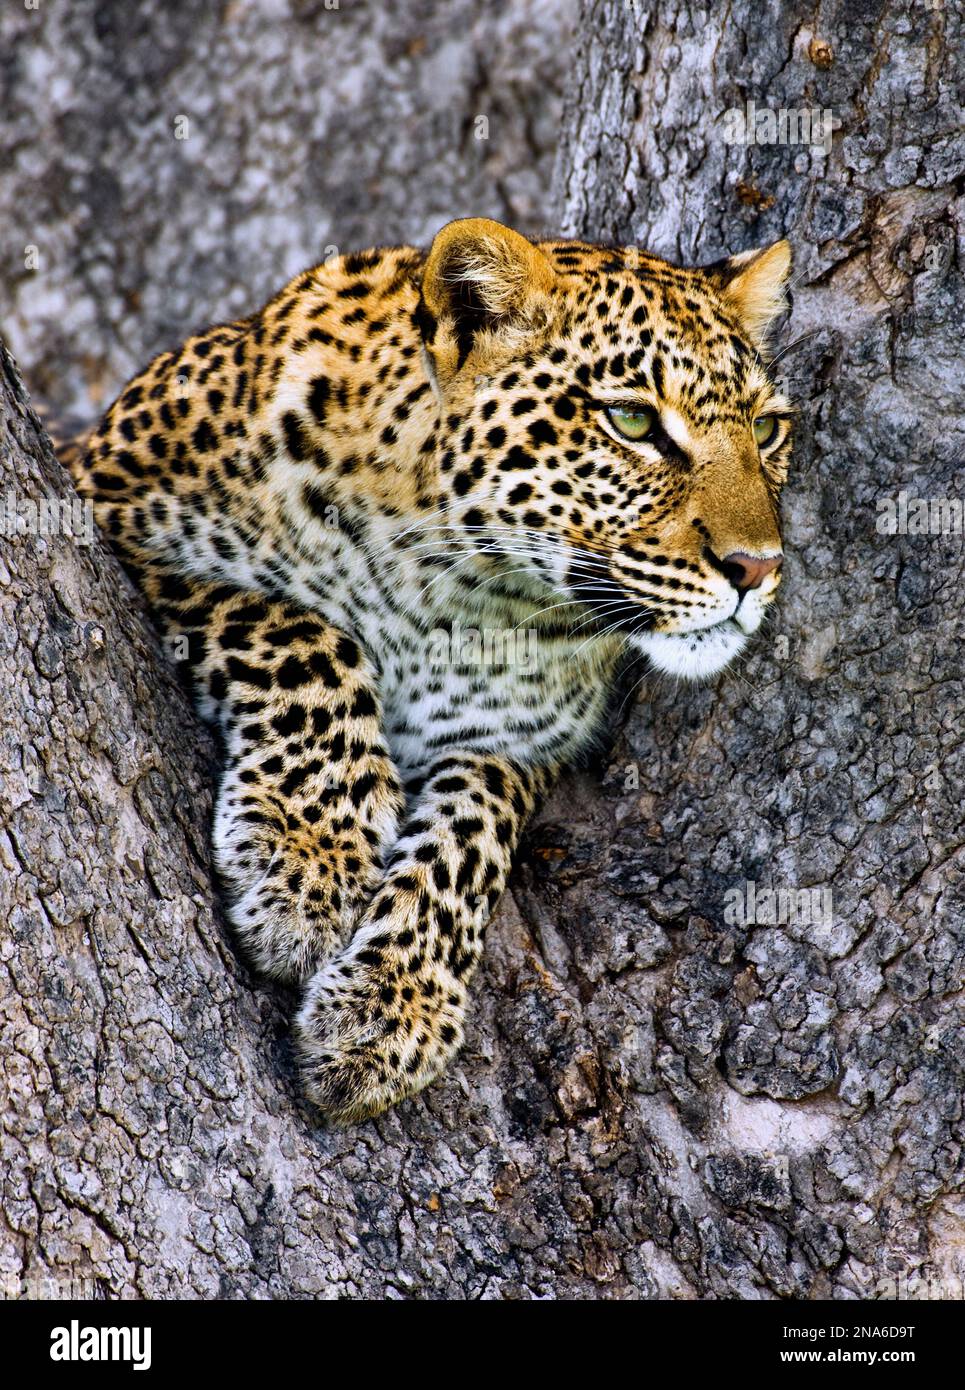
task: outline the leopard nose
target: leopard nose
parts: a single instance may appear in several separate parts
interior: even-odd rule
[[[766,576],[779,569],[783,562],[783,554],[767,556],[754,556],[744,552],[737,551],[724,556],[720,563],[722,571],[736,589],[740,592],[759,587]]]

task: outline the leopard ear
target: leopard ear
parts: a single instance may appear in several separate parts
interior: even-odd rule
[[[769,325],[786,306],[785,288],[791,264],[791,249],[787,240],[780,240],[767,247],[744,252],[706,268],[720,295],[735,314],[741,326],[756,348],[763,346]]]
[[[545,318],[555,273],[544,254],[522,235],[493,220],[472,217],[451,222],[437,234],[430,249],[423,276],[418,318],[420,330],[438,379],[442,382],[459,371],[475,348],[480,370],[488,354],[523,343]]]

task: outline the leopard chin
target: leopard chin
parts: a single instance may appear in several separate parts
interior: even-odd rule
[[[663,673],[695,682],[712,678],[721,672],[746,646],[750,636],[732,617],[707,628],[682,634],[648,633],[635,638],[635,645],[649,660],[654,668]]]

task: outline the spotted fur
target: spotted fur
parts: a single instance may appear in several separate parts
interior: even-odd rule
[[[789,260],[785,242],[700,270],[679,269],[637,250],[563,241],[533,243],[497,223],[472,218],[443,228],[426,256],[407,246],[346,255],[301,274],[252,317],[205,331],[155,358],[111,407],[74,470],[79,489],[95,500],[97,520],[143,592],[204,713],[223,732],[226,765],[214,816],[213,851],[240,940],[258,969],[303,988],[295,1035],[307,1095],[335,1120],[361,1119],[417,1091],[438,1075],[462,1039],[467,985],[526,819],[560,767],[590,745],[604,717],[615,671],[627,647],[644,652],[658,669],[690,677],[714,675],[747,643],[778,583],[778,495],[789,457],[789,406],[772,385],[760,355],[767,326],[779,308]],[[653,434],[635,443],[614,429],[612,406],[652,408]],[[758,449],[753,421],[775,416],[774,440]]]

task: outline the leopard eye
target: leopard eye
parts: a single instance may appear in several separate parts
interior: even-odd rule
[[[758,446],[762,448],[773,442],[778,426],[777,416],[762,416],[754,420],[753,425],[754,438]]]
[[[654,412],[645,407],[631,409],[615,406],[608,408],[607,415],[614,427],[625,437],[632,440],[639,440],[645,438],[654,425]]]

